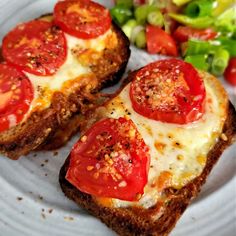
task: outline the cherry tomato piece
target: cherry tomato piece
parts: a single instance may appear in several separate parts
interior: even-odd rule
[[[214,30],[210,28],[204,29],[196,29],[186,26],[179,26],[175,31],[173,34],[174,39],[179,42],[185,42],[189,40],[187,39],[192,39],[207,40],[205,41],[213,39],[217,36],[217,34]]]
[[[236,58],[234,57],[235,58],[231,58],[227,67],[224,73],[225,79],[225,80],[231,84],[231,85],[236,86]]]
[[[156,26],[148,25],[147,24],[146,30],[147,50],[150,54],[159,53],[164,55],[177,56],[178,54],[177,47],[175,42],[171,35],[170,35],[160,28]]]

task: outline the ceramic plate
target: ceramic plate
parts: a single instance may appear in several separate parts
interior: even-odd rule
[[[55,152],[43,152],[33,153],[16,161],[12,161],[4,157],[0,157],[0,235],[9,236],[37,236],[41,235],[60,236],[76,236],[74,235],[87,236],[110,236],[115,234],[99,221],[77,206],[65,197],[61,191],[58,181],[58,173],[73,144],[78,137],[74,137],[65,147],[60,149]],[[197,236],[204,236],[209,235],[220,236],[224,235],[231,236],[235,235],[236,228],[236,146],[235,144],[225,151],[223,155],[211,174],[200,195],[189,207],[181,218],[176,227],[171,234],[173,236],[184,236],[188,235]],[[43,0],[0,0],[0,39],[17,23],[31,19],[52,11],[55,1]],[[126,71],[133,70],[161,57],[148,55],[144,51],[131,47],[132,54]],[[232,102],[236,105],[236,90],[226,84],[224,84],[231,97]],[[102,1],[102,3],[111,6],[112,1]]]

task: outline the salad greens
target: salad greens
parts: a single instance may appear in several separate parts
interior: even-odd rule
[[[186,15],[171,13],[169,13],[169,16],[178,22],[191,27],[199,29],[203,29],[208,27],[212,25],[214,21],[214,19],[212,17],[206,16],[194,18],[190,17]]]
[[[188,16],[189,17],[198,17],[211,16],[212,14],[213,9],[213,5],[214,1],[210,0],[195,0],[197,1],[192,1],[192,2],[188,4],[184,10],[184,14]]]
[[[155,52],[164,53],[168,51],[164,41],[161,42],[160,37],[170,40],[166,44],[172,44],[172,55],[174,55],[174,42],[178,43],[177,45],[185,61],[189,62],[199,69],[211,72],[216,75],[222,75],[228,65],[230,58],[236,57],[236,4],[235,0],[174,0],[170,1],[158,0],[135,1],[131,0],[116,0],[116,5],[111,10],[111,14],[114,21],[121,26],[122,29],[129,39],[139,48],[146,48],[150,53]],[[158,40],[159,45],[155,45],[153,41],[156,37],[151,37],[147,38],[147,26],[157,27],[165,32],[160,34]],[[178,38],[174,38],[178,29],[178,25],[183,28],[178,33]],[[148,49],[152,44],[152,50]],[[208,31],[213,32],[212,35]],[[166,34],[170,36],[169,38]]]

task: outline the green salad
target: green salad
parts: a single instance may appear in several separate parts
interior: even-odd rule
[[[110,11],[113,19],[122,29],[133,44],[140,48],[147,50],[148,53],[155,54],[157,53],[176,57],[181,56],[187,62],[191,63],[197,68],[201,70],[207,71],[217,76],[225,75],[226,80],[233,85],[236,85],[236,0],[168,0],[116,0],[115,5]]]

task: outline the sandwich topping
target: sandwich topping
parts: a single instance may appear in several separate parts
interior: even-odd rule
[[[70,159],[70,163],[66,178],[73,185],[83,192],[102,197],[108,197],[131,201],[136,201],[142,196],[147,179],[150,157],[149,148],[144,142],[134,123],[129,119],[128,119],[122,117],[117,119],[104,119],[94,124],[75,145],[71,153]]]
[[[5,60],[15,66],[25,71],[33,74],[42,76],[51,75],[55,74],[56,72],[65,61],[67,54],[67,49],[66,40],[63,32],[59,28],[52,24],[52,23],[40,20],[34,20],[29,22],[25,23],[19,25],[7,34],[3,40],[2,50]]]
[[[111,18],[108,9],[97,3],[91,1],[83,0],[71,0],[67,1],[59,1],[56,5],[54,9],[54,19],[55,23],[63,29],[67,33],[73,36],[84,39],[88,39],[95,38],[103,34],[110,28],[111,24]]]
[[[62,93],[66,97],[82,88],[89,93],[96,87],[99,80],[96,69],[101,67],[99,63],[107,50],[118,45],[116,32],[112,29],[109,11],[99,4],[90,1],[74,0],[69,0],[65,1],[60,1],[56,4],[53,17],[41,18],[20,24],[13,29],[4,37],[2,45],[2,54],[4,60],[10,68],[14,67],[16,71],[28,79],[28,83],[34,93],[31,98],[27,109],[23,109],[23,113],[15,118],[8,124],[6,120],[6,125],[2,126],[0,132],[26,120],[31,113],[49,108],[51,106],[54,93],[58,92]],[[4,99],[1,103],[1,107],[5,106],[5,102],[10,97],[11,93],[6,94],[4,89]],[[113,69],[111,65],[103,65],[108,70]],[[5,117],[5,113],[0,108],[0,116]],[[5,80],[0,78],[0,84],[5,84]],[[1,71],[0,77],[4,77],[6,73]],[[115,65],[117,60],[113,60]],[[24,94],[24,89],[21,93]]]
[[[203,82],[192,65],[182,61],[174,59],[162,60],[150,64],[141,69],[136,75],[136,77],[131,84],[130,95],[133,107],[136,112],[148,118],[164,122],[182,124],[184,124],[195,121],[202,117],[204,110],[204,101],[206,94]]]
[[[190,64],[174,59],[169,59],[152,63],[139,70],[134,76],[134,80],[123,88],[120,93],[95,111],[90,122],[98,121],[85,134],[75,146],[71,153],[69,167],[66,178],[73,185],[81,191],[90,194],[101,203],[104,198],[109,200],[109,206],[120,207],[137,206],[147,208],[154,206],[159,200],[164,201],[168,200],[164,190],[169,188],[180,189],[201,174],[206,164],[208,154],[219,138],[227,115],[227,96],[219,81],[215,78],[207,74],[198,73]],[[135,127],[137,138],[142,141],[143,150],[148,150],[149,160],[143,159],[147,155],[144,151],[140,152],[136,150],[137,160],[141,160],[139,170],[143,171],[147,169],[148,181],[140,180],[138,173],[133,171],[131,163],[126,165],[115,165],[116,173],[127,173],[131,170],[134,175],[127,175],[116,185],[109,185],[104,173],[100,173],[101,162],[97,160],[98,153],[102,153],[102,164],[120,160],[115,158],[119,146],[119,139],[114,139],[112,149],[107,152],[100,150],[106,150],[111,145],[109,138],[111,125],[103,125],[109,121],[117,122],[121,119],[125,119]],[[99,134],[107,134],[106,138],[102,137],[102,142],[97,140],[96,127],[99,127]],[[115,130],[114,135],[118,135],[124,140],[120,124]],[[135,187],[128,187],[132,181],[132,186],[140,186],[141,190],[137,191],[138,187],[132,194],[132,197],[126,197]],[[113,194],[106,194],[115,186],[118,191]],[[133,133],[133,128],[129,128],[129,134]],[[125,150],[126,144],[122,142],[124,149]],[[133,197],[139,192],[138,198]],[[88,185],[84,180],[90,181]]]
[[[0,64],[0,132],[10,128],[15,125],[19,123],[23,118],[25,114],[29,110],[30,104],[33,98],[33,89],[32,85],[26,75],[19,70],[14,67],[7,64]]]

